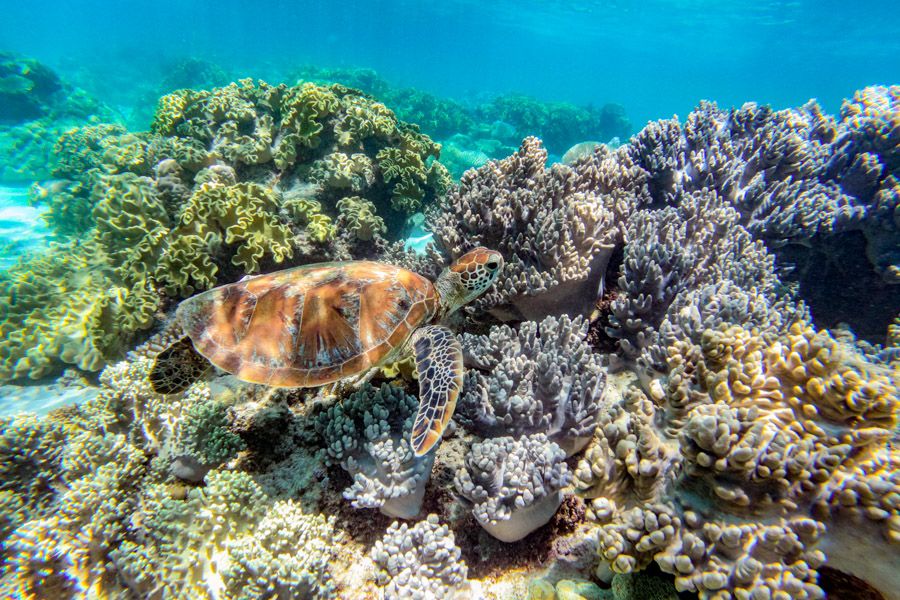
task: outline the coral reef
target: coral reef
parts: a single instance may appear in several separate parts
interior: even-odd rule
[[[407,217],[446,189],[450,179],[436,159],[440,146],[397,118],[386,106],[343,86],[324,87],[308,83],[292,87],[243,80],[215,90],[180,90],[160,98],[151,133],[130,133],[118,125],[94,125],[67,130],[56,143],[55,181],[34,186],[31,202],[46,206],[45,218],[66,249],[23,262],[3,275],[4,326],[21,332],[0,344],[0,378],[41,377],[69,363],[93,371],[116,359],[148,329],[157,324],[156,313],[170,302],[248,274],[339,256],[352,259],[354,249],[366,256],[373,250],[356,245],[386,236],[396,239],[402,235]]]
[[[675,120],[653,122],[637,135],[629,146],[629,155],[636,165],[646,171],[653,202],[668,203],[686,193],[712,189],[740,214],[740,224],[780,256],[799,267],[795,278],[800,282],[802,294],[817,312],[826,313],[828,304],[836,304],[832,294],[815,283],[825,278],[841,277],[840,282],[830,281],[827,290],[850,288],[852,297],[875,293],[882,301],[869,304],[864,316],[847,306],[843,315],[822,319],[822,324],[835,327],[840,317],[852,324],[866,316],[857,329],[867,335],[882,334],[886,316],[881,306],[890,306],[897,261],[898,228],[894,216],[899,201],[897,147],[900,137],[896,124],[899,92],[897,86],[865,88],[843,104],[840,121],[824,114],[814,101],[796,109],[777,111],[750,103],[738,109],[724,110],[704,101],[682,124]],[[891,285],[879,286],[878,278]],[[853,272],[850,278],[840,272]]]
[[[845,103],[837,120],[812,103],[782,112],[750,104],[728,111],[704,102],[684,120],[653,122],[625,145],[584,144],[551,168],[541,141],[528,137],[512,155],[470,171],[451,189],[435,143],[371,97],[343,86],[312,83],[323,71],[290,88],[246,80],[211,90],[179,90],[161,98],[151,133],[131,133],[114,124],[74,128],[58,139],[54,178],[32,191],[60,240],[48,253],[24,259],[0,276],[0,378],[45,377],[67,363],[92,371],[129,352],[126,361],[105,366],[93,397],[45,416],[0,417],[0,595],[7,597],[414,597],[670,598],[687,594],[704,599],[823,598],[833,572],[856,577],[890,597],[900,586],[892,560],[900,543],[900,457],[897,453],[900,369],[896,295],[898,169],[897,88],[867,87]],[[392,364],[376,374],[381,386],[337,384],[329,390],[278,390],[215,375],[166,398],[153,393],[147,380],[155,353],[179,334],[164,316],[185,295],[252,273],[316,261],[367,258],[404,265],[429,276],[477,244],[499,249],[508,264],[494,290],[445,324],[460,331],[467,372],[457,411],[439,447],[417,459],[407,442],[418,401],[408,363]],[[406,98],[403,109],[435,128],[479,127],[470,110],[423,95]],[[540,105],[513,98],[492,103],[510,122],[543,124]],[[424,218],[436,243],[422,255],[406,250],[401,239]],[[457,147],[484,158],[507,151],[474,135]],[[482,126],[497,140],[511,138],[519,125],[498,120]],[[388,94],[376,76],[354,73],[373,94]],[[558,122],[543,133],[564,140],[571,130]],[[827,269],[838,260],[857,283]],[[565,109],[559,118],[578,124],[578,111]],[[846,298],[856,298],[860,315],[847,313]],[[154,326],[159,336],[135,348]]]
[[[421,457],[415,456],[409,442],[413,423],[419,402],[416,397],[407,394],[401,389],[384,383],[379,389],[367,385],[338,404],[332,405],[317,417],[316,428],[322,437],[328,458],[341,466],[354,478],[354,483],[343,494],[356,508],[379,508],[382,513],[397,518],[413,518],[419,514],[435,456],[434,450]]]
[[[436,514],[432,514],[412,527],[405,523],[394,522],[388,529],[383,539],[377,542],[370,553],[379,569],[377,576],[378,584],[384,588],[384,596],[387,600],[464,597],[467,572],[466,565],[460,559],[460,549],[456,546],[453,534],[446,525],[441,525]]]
[[[515,143],[528,135],[539,137],[551,152],[561,155],[574,144],[590,139],[608,140],[615,137],[626,138],[631,134],[631,125],[625,115],[624,107],[614,104],[607,104],[601,107],[579,107],[565,102],[542,102],[527,96],[516,94],[497,96],[492,101],[477,108],[478,121],[482,123],[505,123],[508,127],[508,134],[497,136],[502,142]],[[496,137],[499,127],[494,124],[493,131]]]
[[[566,453],[543,434],[533,434],[516,439],[512,437],[494,438],[473,444],[465,460],[465,467],[458,471],[455,480],[455,487],[462,496],[473,504],[473,514],[480,525],[496,538],[506,542],[517,541],[548,522],[562,503],[562,488],[567,486],[572,476],[565,463]]]
[[[36,60],[7,52],[0,52],[0,145],[3,149],[0,161],[0,181],[13,182],[27,182],[50,177],[53,163],[53,149],[57,138],[70,127],[99,119],[109,120],[113,117],[110,110],[92,98],[84,91],[62,80],[53,70]]]
[[[466,173],[458,187],[449,193],[440,212],[433,215],[428,224],[440,249],[454,259],[479,244],[502,252],[506,263],[503,274],[492,290],[476,302],[476,307],[492,309],[499,316],[506,312],[517,318],[539,319],[549,314],[578,314],[587,311],[596,298],[615,246],[622,234],[618,226],[632,207],[625,201],[626,194],[638,184],[629,184],[626,170],[618,165],[603,147],[599,148],[590,165],[580,173],[560,164],[546,170],[546,152],[536,138],[527,138],[515,155]]]
[[[632,572],[654,560],[664,571],[675,574],[678,589],[698,592],[702,598],[742,597],[759,588],[796,597],[822,598],[815,571],[827,559],[831,565],[859,575],[882,589],[892,589],[894,575],[877,564],[862,564],[858,556],[896,551],[896,478],[890,471],[899,459],[889,443],[900,409],[896,370],[870,363],[851,347],[807,326],[795,323],[786,334],[771,342],[754,331],[731,325],[705,331],[698,345],[683,339],[668,347],[669,373],[654,402],[634,389],[599,423],[597,438],[574,473],[575,487],[592,500],[591,514],[599,524],[600,556],[617,572]],[[848,529],[868,532],[864,536],[848,534]],[[854,550],[848,548],[847,535],[852,537]]]
[[[600,414],[606,377],[598,356],[594,355],[585,340],[588,327],[588,321],[579,317],[573,320],[564,316],[558,319],[550,316],[540,323],[525,322],[516,330],[504,325],[492,328],[488,335],[478,336],[464,333],[461,337],[466,364],[469,368],[459,401],[456,419],[477,434],[486,437],[509,435],[516,437],[541,432],[571,455],[578,453],[590,439]]]

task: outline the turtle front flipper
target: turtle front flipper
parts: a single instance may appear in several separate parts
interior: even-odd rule
[[[189,337],[183,337],[165,349],[157,355],[154,365],[148,377],[152,388],[157,393],[165,395],[178,393],[187,389],[190,385],[204,376],[210,367],[210,363],[194,349],[192,342]]]
[[[440,439],[455,409],[457,399],[463,384],[463,359],[461,345],[450,330],[439,326],[427,326],[415,331],[412,343],[414,349],[420,390],[420,405],[412,428],[411,445],[416,456],[424,455],[435,446]]]

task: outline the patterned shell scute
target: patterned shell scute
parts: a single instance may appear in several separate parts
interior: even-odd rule
[[[177,310],[177,316],[197,351],[215,365],[245,381],[283,387],[307,387],[321,385],[361,373],[378,364],[404,343],[416,327],[431,320],[437,310],[437,298],[432,283],[422,276],[398,267],[373,262],[355,261],[304,266],[250,278],[210,290],[184,301]]]

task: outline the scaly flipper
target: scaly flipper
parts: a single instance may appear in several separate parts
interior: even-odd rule
[[[411,445],[415,455],[420,456],[425,454],[438,443],[455,409],[457,399],[463,384],[463,359],[461,345],[450,330],[439,326],[425,326],[416,331],[412,339],[412,346],[414,350],[420,389],[420,405],[412,428]]]
[[[157,355],[154,365],[148,377],[154,391],[160,394],[174,394],[184,391],[193,383],[203,377],[210,367],[210,363],[206,359],[196,352],[190,339],[185,337],[172,344]]]

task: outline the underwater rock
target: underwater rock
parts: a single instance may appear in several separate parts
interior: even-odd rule
[[[473,505],[473,514],[481,526],[493,536],[504,542],[513,542],[521,539],[550,520],[562,502],[562,490],[570,481],[571,475],[565,464],[566,453],[543,434],[534,434],[517,439],[510,437],[496,438],[474,443],[465,459],[465,466],[457,471],[454,483],[458,492]]]
[[[561,161],[562,163],[570,166],[579,160],[590,157],[593,154],[596,147],[603,144],[600,142],[585,141],[576,144],[570,147],[563,155]]]

